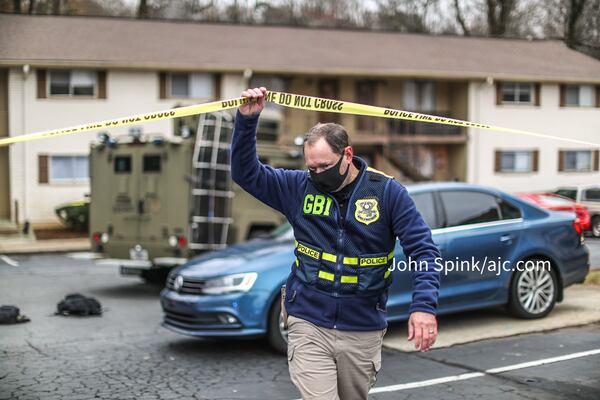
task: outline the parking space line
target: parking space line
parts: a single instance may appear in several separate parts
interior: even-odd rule
[[[13,267],[17,267],[19,266],[19,262],[10,258],[9,257],[4,255],[0,255],[0,260],[4,261],[7,264]]]
[[[516,370],[520,369],[527,368],[579,358],[596,355],[600,354],[600,348],[586,351],[548,358],[500,367],[489,369],[482,372],[475,372],[437,378],[427,380],[380,387],[371,389],[369,393],[371,394],[404,390],[417,388],[464,380]]]
[[[488,374],[494,374],[520,369],[543,365],[573,359],[589,356],[593,355],[600,354],[600,348],[592,350],[569,354],[561,356],[553,357],[539,360],[506,366],[497,368],[489,369],[485,371]]]

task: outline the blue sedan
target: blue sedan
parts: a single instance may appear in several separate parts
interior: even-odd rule
[[[563,297],[563,288],[583,281],[589,270],[589,252],[574,225],[575,216],[569,213],[544,210],[496,189],[460,183],[429,183],[406,186],[421,214],[432,230],[432,235],[442,254],[435,266],[441,273],[438,315],[500,305],[505,305],[516,317],[532,319],[546,316]],[[290,224],[284,224],[268,236],[200,255],[171,271],[160,297],[164,315],[163,327],[182,334],[200,337],[242,337],[267,336],[272,347],[285,353],[287,336],[280,315],[280,291],[294,261],[294,239]],[[391,321],[407,319],[411,296],[410,269],[417,267],[406,258],[398,243],[393,267],[394,283],[390,288],[387,306],[387,319]]]

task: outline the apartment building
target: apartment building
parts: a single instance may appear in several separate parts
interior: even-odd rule
[[[269,27],[110,18],[0,15],[0,136],[15,136],[44,130],[239,96],[244,87],[263,85],[272,89],[446,116],[600,143],[600,62],[565,47],[561,42],[501,39],[283,27]],[[510,191],[551,189],[557,185],[600,182],[597,147],[507,133],[426,123],[297,110],[271,105],[265,111],[259,139],[291,144],[317,122],[333,121],[343,124],[351,134],[356,151],[373,165],[405,182],[425,180],[458,180],[494,186]],[[0,149],[0,219],[40,222],[55,220],[53,208],[62,202],[80,199],[89,191],[88,148],[99,132],[87,133],[15,144]],[[161,121],[140,125],[143,132],[168,136],[185,134],[194,129],[195,117]],[[128,134],[130,127],[117,127],[107,132],[111,135]]]

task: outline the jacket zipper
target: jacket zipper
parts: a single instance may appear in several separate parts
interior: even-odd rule
[[[359,176],[358,180],[356,183],[348,200],[348,204],[345,211],[344,219],[341,219],[341,215],[339,204],[336,198],[328,193],[325,193],[320,190],[313,184],[316,190],[331,198],[335,203],[337,212],[338,228],[337,253],[336,271],[339,278],[340,277],[343,260],[342,250],[344,233],[344,226],[347,220],[351,203],[358,187],[362,181],[366,172],[362,171]],[[337,322],[339,311],[339,301],[336,301],[336,309],[334,315],[334,321],[333,328],[337,328]],[[334,280],[334,286],[333,297],[339,297],[338,288],[338,281]]]

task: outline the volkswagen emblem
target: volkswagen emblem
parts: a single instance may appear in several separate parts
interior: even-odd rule
[[[173,284],[174,290],[178,292],[180,290],[183,285],[183,276],[181,275],[177,275],[175,279]]]

